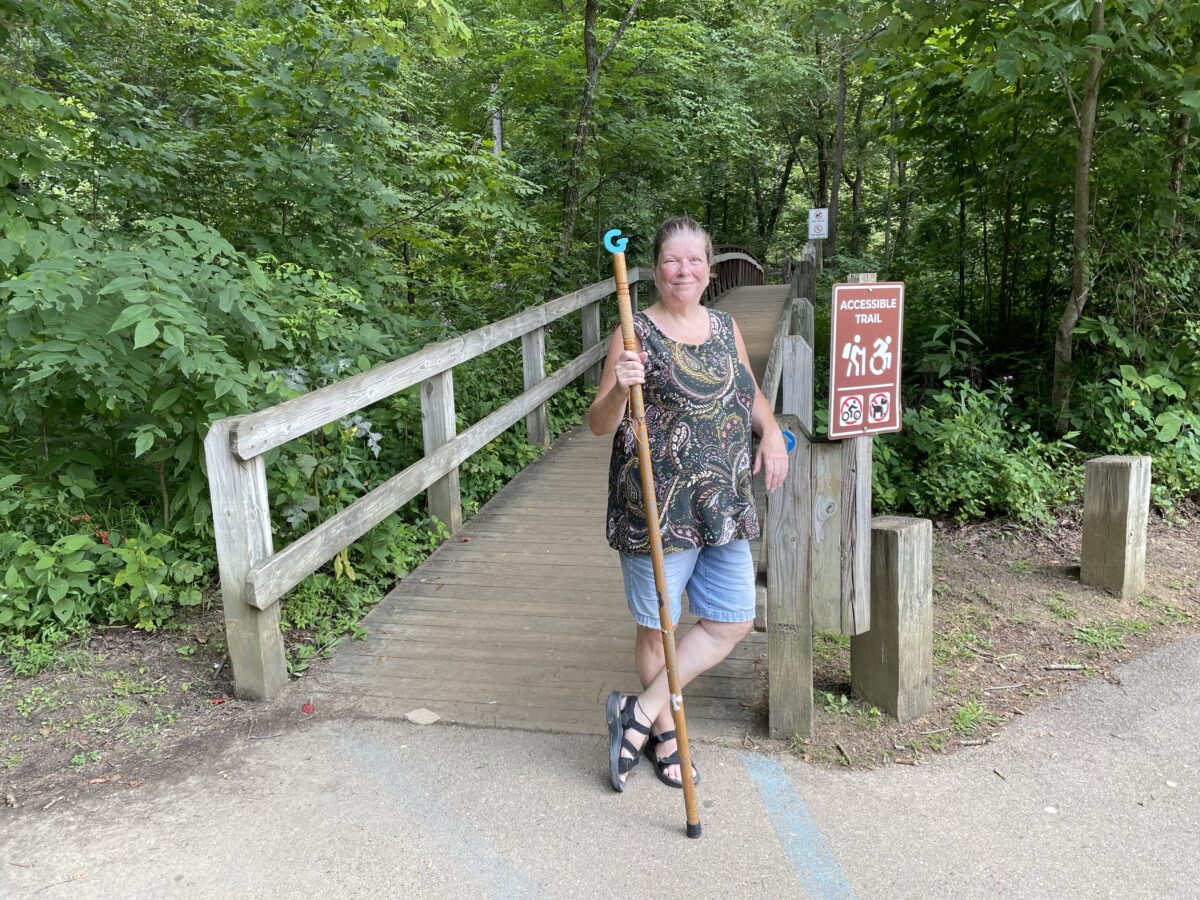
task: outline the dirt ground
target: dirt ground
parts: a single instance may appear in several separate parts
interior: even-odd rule
[[[819,634],[815,640],[815,714],[812,740],[781,742],[748,736],[745,744],[770,752],[792,752],[817,765],[866,767],[889,764],[923,765],[933,757],[984,744],[999,736],[1008,722],[1095,676],[1116,679],[1110,670],[1140,653],[1200,631],[1200,505],[1179,506],[1174,524],[1152,516],[1149,534],[1147,587],[1139,599],[1123,602],[1079,584],[1080,508],[1067,509],[1054,533],[1023,530],[1001,520],[979,524],[934,523],[934,704],[928,715],[901,725],[850,696],[849,638]],[[288,689],[292,701],[265,707],[233,698],[219,607],[153,635],[122,629],[103,629],[63,652],[59,667],[32,677],[16,676],[0,665],[0,786],[7,806],[49,807],[89,791],[132,790],[185,764],[194,753],[214,753],[235,735],[269,737],[305,721],[302,678]]]

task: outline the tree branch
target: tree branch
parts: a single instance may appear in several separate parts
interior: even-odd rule
[[[633,0],[630,6],[609,43],[599,57],[597,65],[602,66],[617,44],[622,36],[624,31],[630,23],[640,5],[641,0]]]
[[[1076,125],[1078,130],[1080,127],[1080,118],[1078,110],[1076,106],[1073,89],[1071,87],[1066,75],[1065,70],[1059,69],[1057,73],[1063,85]]]

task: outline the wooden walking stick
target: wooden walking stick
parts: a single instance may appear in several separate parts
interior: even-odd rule
[[[673,623],[665,578],[659,516],[654,486],[649,440],[646,426],[642,387],[634,384],[629,391],[629,412],[637,439],[639,467],[656,589],[666,668],[680,763],[680,774],[685,804],[687,837],[698,838],[701,834],[696,791],[693,777],[676,652]],[[604,246],[613,256],[614,276],[625,350],[637,352],[637,346],[624,252],[629,240],[621,236],[621,229],[613,229],[604,234]]]

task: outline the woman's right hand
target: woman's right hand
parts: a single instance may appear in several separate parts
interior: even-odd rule
[[[623,349],[618,357],[614,369],[617,384],[627,392],[632,385],[641,385],[645,383],[645,362],[648,357],[648,353],[643,351],[639,353]]]

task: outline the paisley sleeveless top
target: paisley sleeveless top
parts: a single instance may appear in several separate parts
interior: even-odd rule
[[[755,394],[754,378],[739,359],[731,314],[710,308],[711,336],[700,345],[677,342],[663,334],[644,312],[636,313],[633,326],[648,356],[643,394],[664,552],[724,544],[737,539],[759,537],[759,525],[752,497],[750,447],[751,415]],[[610,466],[606,535],[611,546],[620,551],[642,554],[650,552],[634,428],[628,412],[614,435]]]

